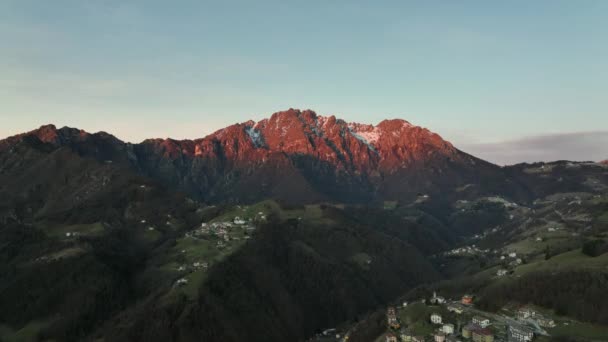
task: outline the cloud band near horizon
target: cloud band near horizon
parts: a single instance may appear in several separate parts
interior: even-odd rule
[[[560,133],[526,137],[500,142],[463,144],[459,146],[462,150],[475,156],[500,165],[508,165],[525,162],[537,162],[542,161],[546,162],[560,160],[585,161],[599,161],[608,159],[608,131],[592,131],[588,132],[578,132]]]

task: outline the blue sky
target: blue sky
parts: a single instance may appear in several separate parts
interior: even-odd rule
[[[608,134],[608,1],[332,1],[64,1],[0,0],[0,138],[48,123],[77,127],[92,131],[106,130],[125,140],[136,142],[148,137],[197,138],[232,123],[261,118],[290,107],[315,110],[320,114],[332,114],[350,121],[376,123],[385,118],[399,117],[437,132],[457,146],[495,162],[507,162],[495,152],[496,148],[512,146],[514,141],[538,141],[537,137],[551,136],[551,146],[556,146],[554,137],[582,135],[586,144],[598,143],[588,137]],[[584,145],[562,156],[569,159],[595,159]],[[521,156],[520,160],[543,158],[543,154]]]

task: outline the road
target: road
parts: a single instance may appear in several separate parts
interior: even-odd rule
[[[497,322],[507,325],[516,325],[520,326],[525,324],[523,323],[528,323],[527,326],[532,326],[535,334],[540,335],[546,336],[550,336],[547,331],[543,329],[534,321],[528,320],[524,322],[520,321],[504,315],[501,315],[479,310],[471,306],[462,305],[460,302],[455,301],[450,304],[460,306],[464,311],[474,314],[487,317]]]

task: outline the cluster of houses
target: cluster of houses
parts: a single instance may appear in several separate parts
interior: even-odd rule
[[[224,243],[220,243],[222,239],[226,243],[232,239],[238,241],[239,237],[231,237],[230,230],[236,227],[244,228],[247,233],[255,231],[256,227],[249,221],[237,216],[231,221],[207,223],[202,223],[200,228],[186,233],[184,237],[191,238],[195,238],[213,235],[217,236],[220,240],[218,243],[218,247],[223,247]],[[247,235],[243,238],[250,239],[250,235]],[[262,217],[266,217],[262,215]]]
[[[539,313],[532,309],[528,307],[523,307],[518,310],[517,317],[519,320],[526,321],[531,321],[537,324],[541,327],[546,328],[552,328],[556,326],[556,324],[554,320]]]
[[[511,342],[529,342],[533,340],[535,335],[535,329],[546,328],[552,328],[556,326],[555,322],[550,318],[543,315],[526,306],[519,308],[514,318],[499,322],[499,326],[506,325],[506,331],[499,329],[499,337],[494,336],[496,328],[492,328],[492,323],[489,318],[477,315],[472,317],[470,321],[463,326],[460,320],[457,325],[444,321],[444,317],[438,312],[432,313],[428,319],[431,323],[437,327],[431,338],[414,334],[411,330],[401,326],[395,308],[388,308],[387,313],[388,326],[392,329],[385,337],[385,342],[419,342],[423,341],[448,342],[463,342],[467,341],[482,342],[506,341]],[[470,295],[464,295],[459,302],[448,302],[445,298],[433,293],[433,297],[428,302],[435,305],[445,305],[448,311],[459,315],[471,310],[474,297]]]
[[[509,261],[508,264],[510,266],[515,267],[520,265],[523,264],[523,259],[519,257],[518,257],[517,253],[513,252],[511,252],[505,255],[501,255],[500,258],[501,261]]]
[[[453,249],[444,253],[446,255],[480,255],[485,254],[490,252],[489,248],[484,250],[478,248],[475,244],[470,246],[466,246]]]

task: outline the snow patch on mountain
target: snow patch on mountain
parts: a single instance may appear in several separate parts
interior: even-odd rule
[[[263,147],[264,145],[260,131],[257,130],[253,127],[247,127],[246,126],[245,131],[251,139],[252,142],[255,147]]]
[[[349,130],[350,134],[358,140],[362,142],[372,151],[377,153],[377,151],[373,145],[363,136],[355,132],[351,129],[349,127]]]
[[[372,144],[376,143],[379,139],[381,133],[380,132],[377,128],[372,129],[374,130],[368,131],[358,132],[357,134],[364,138],[367,141]]]

